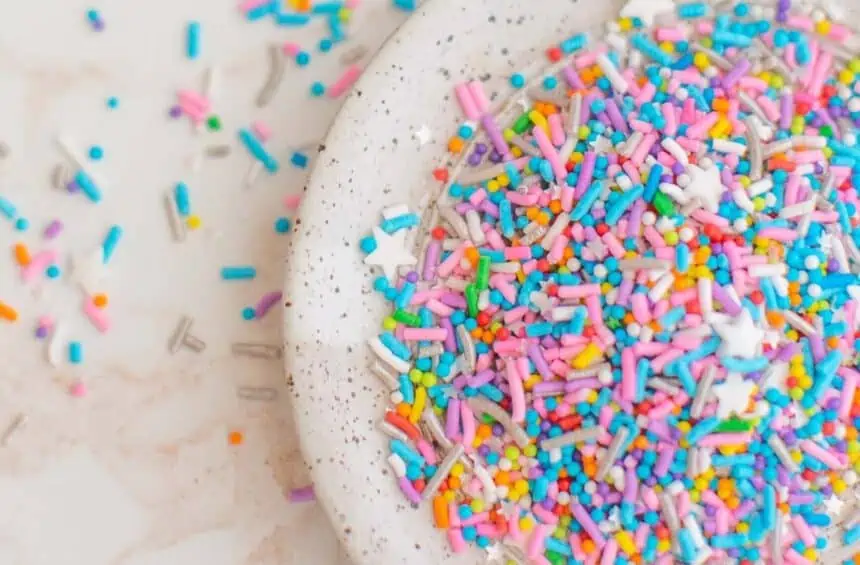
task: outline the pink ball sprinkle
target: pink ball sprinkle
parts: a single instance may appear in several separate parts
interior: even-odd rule
[[[69,393],[73,396],[79,398],[85,397],[88,391],[86,385],[81,381],[76,381],[70,385],[69,389]]]
[[[289,210],[294,211],[300,206],[301,200],[301,195],[289,195],[284,198],[284,203],[285,207]]]
[[[54,325],[54,318],[48,315],[44,315],[39,317],[38,321],[38,325],[41,327],[51,329]]]

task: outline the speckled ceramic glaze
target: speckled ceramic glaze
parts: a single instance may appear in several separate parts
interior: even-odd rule
[[[617,14],[618,0],[431,0],[423,5],[380,52],[348,99],[316,163],[288,261],[286,292],[292,304],[285,312],[286,368],[304,453],[315,481],[317,493],[356,563],[363,565],[444,565],[484,563],[485,556],[474,550],[456,556],[450,553],[443,533],[433,528],[430,506],[414,509],[404,500],[386,464],[385,438],[375,427],[389,401],[383,387],[367,369],[371,357],[365,342],[377,332],[386,313],[383,298],[371,290],[372,279],[379,274],[364,266],[357,243],[379,220],[382,207],[404,203],[414,208],[435,183],[427,181],[462,117],[451,94],[456,83],[479,77],[497,105],[510,94],[507,78],[515,71],[544,66],[544,48]],[[412,135],[426,124],[434,139],[422,147]]]

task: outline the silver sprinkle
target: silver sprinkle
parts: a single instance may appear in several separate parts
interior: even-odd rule
[[[26,424],[27,420],[27,416],[20,412],[9,424],[0,437],[0,447],[5,447],[13,434]]]
[[[248,342],[244,343],[234,343],[231,348],[232,353],[237,356],[265,359],[280,359],[283,355],[283,351],[282,347],[274,345],[259,343]]]
[[[260,401],[272,401],[278,396],[278,392],[276,389],[269,387],[262,387],[242,386],[237,389],[237,396],[242,399]]]
[[[225,144],[217,145],[208,146],[205,150],[206,156],[213,158],[222,158],[226,157],[230,154],[232,150],[230,146]]]
[[[256,103],[258,107],[266,106],[271,100],[283,80],[285,69],[285,61],[280,49],[276,46],[272,46],[269,51],[270,55],[270,69],[268,77],[258,95]]]
[[[168,344],[168,348],[171,354],[175,354],[182,346],[187,333],[194,321],[188,316],[183,316],[179,321],[176,328],[170,338]]]

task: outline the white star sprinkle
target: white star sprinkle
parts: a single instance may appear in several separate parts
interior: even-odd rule
[[[720,199],[726,188],[722,183],[719,170],[714,166],[703,168],[696,165],[689,165],[686,172],[690,179],[688,184],[685,189],[685,193],[691,200],[695,198],[699,200],[704,208],[710,212],[714,213],[718,212]]]
[[[824,504],[827,510],[828,514],[832,517],[836,517],[840,516],[843,510],[845,503],[838,497],[833,495],[824,501]]]
[[[717,412],[717,417],[721,419],[726,419],[733,413],[740,415],[746,411],[750,397],[755,387],[754,383],[749,381],[745,381],[742,375],[738,373],[729,373],[728,377],[721,383],[713,386],[713,391],[719,401]]]
[[[375,226],[373,229],[373,233],[376,244],[376,249],[371,253],[365,257],[364,262],[367,265],[377,266],[381,267],[386,277],[392,279],[396,274],[398,268],[403,265],[416,265],[417,259],[408,252],[404,247],[402,239],[388,234],[380,228]]]
[[[430,142],[432,138],[432,133],[428,127],[424,123],[420,128],[413,133],[413,138],[418,141],[419,146],[422,146]]]
[[[622,17],[629,18],[638,17],[647,27],[652,25],[657,15],[673,11],[675,6],[673,0],[628,0],[627,4],[622,8],[620,13]]]
[[[749,359],[757,356],[762,342],[765,336],[765,331],[757,327],[748,310],[742,309],[741,313],[731,322],[713,322],[712,327],[722,340],[720,347],[719,355]]]

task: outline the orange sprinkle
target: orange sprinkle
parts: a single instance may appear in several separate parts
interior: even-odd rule
[[[100,308],[104,308],[108,303],[108,299],[107,295],[103,293],[99,293],[93,297],[93,303],[96,307]]]
[[[16,261],[20,266],[26,266],[30,264],[31,260],[31,256],[28,249],[25,244],[19,242],[15,244],[14,249],[14,253]]]
[[[766,318],[770,326],[778,329],[784,327],[785,323],[784,317],[780,313],[776,311],[766,311]]]
[[[448,529],[450,524],[448,510],[448,504],[443,496],[438,495],[433,498],[433,508],[434,522],[437,529]]]
[[[712,105],[713,110],[724,113],[729,111],[729,103],[727,99],[723,98],[714,98]]]
[[[18,314],[16,310],[12,307],[4,302],[0,301],[0,318],[4,319],[11,322],[15,322],[18,318]]]
[[[449,152],[457,154],[461,152],[465,145],[464,140],[458,137],[453,137],[449,140],[448,147]]]
[[[397,407],[397,414],[406,419],[411,413],[411,408],[409,404],[404,403],[400,403]]]
[[[233,431],[228,434],[228,441],[230,445],[240,445],[244,442],[244,437],[242,433],[238,431]]]

